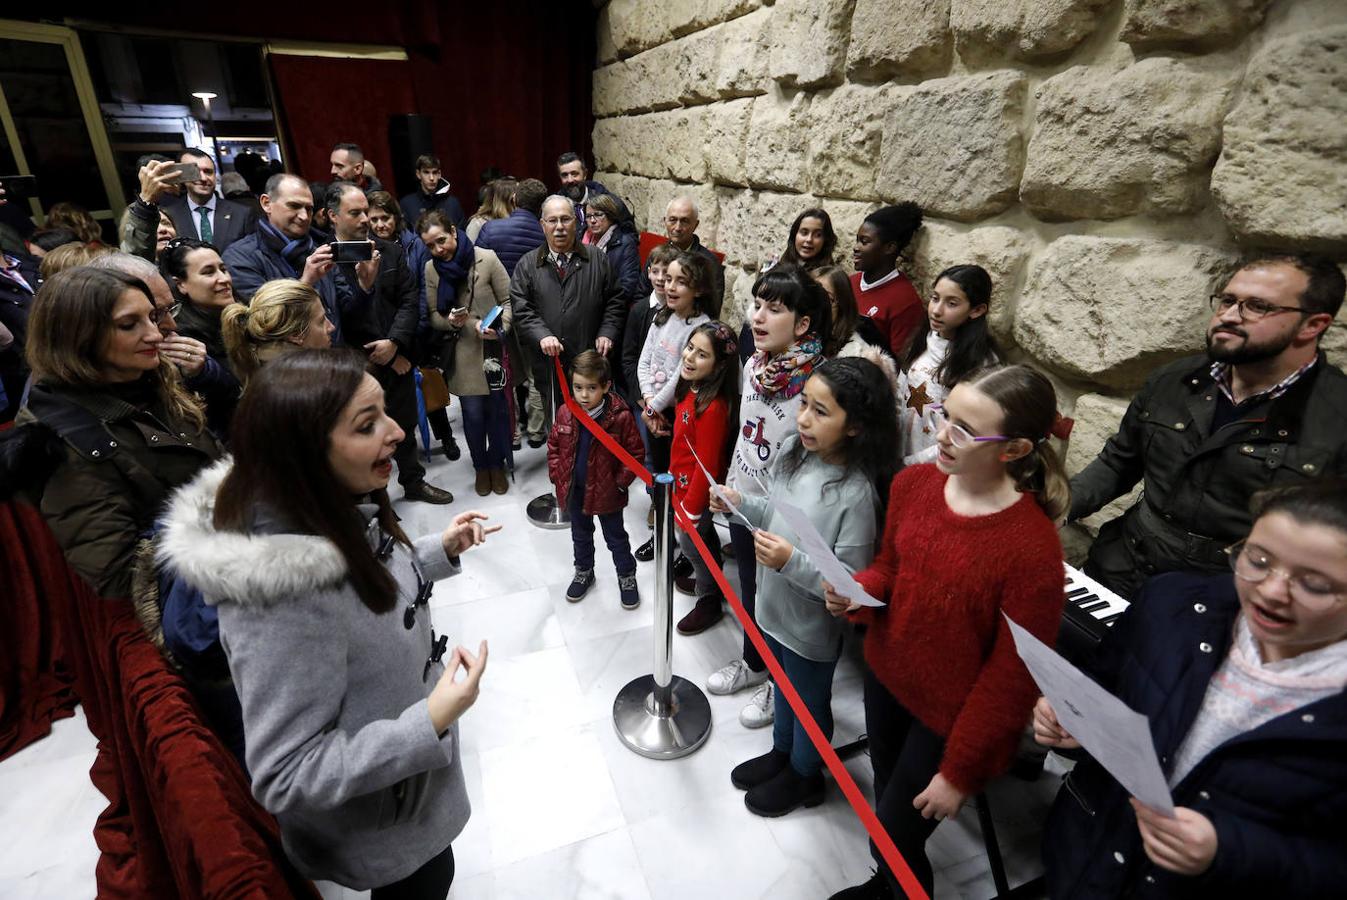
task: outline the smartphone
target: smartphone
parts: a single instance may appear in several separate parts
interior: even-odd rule
[[[5,191],[4,200],[20,200],[38,197],[38,187],[36,175],[10,175],[8,176],[0,176],[0,187]]]
[[[334,241],[329,244],[332,248],[333,260],[337,263],[353,263],[367,261],[373,258],[374,244],[370,241]]]
[[[165,170],[168,177],[168,183],[175,184],[200,181],[200,169],[198,163],[178,163]]]

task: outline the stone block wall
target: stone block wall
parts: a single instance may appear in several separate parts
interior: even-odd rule
[[[882,203],[915,199],[928,215],[905,266],[923,292],[938,269],[957,262],[979,262],[995,277],[992,327],[1014,357],[1042,367],[1059,384],[1064,412],[1078,415],[1079,444],[1102,442],[1121,415],[1128,397],[1157,365],[1201,348],[1210,294],[1250,248],[1313,249],[1347,261],[1347,3],[1337,0],[749,0],[610,0],[601,7],[593,90],[595,177],[629,201],[640,223],[657,232],[667,200],[686,193],[699,204],[702,240],[727,255],[727,319],[738,320],[755,272],[782,252],[793,216],[811,204],[828,208],[839,234],[838,261],[849,268],[852,237],[863,216]],[[1339,364],[1347,363],[1346,315],[1325,342]],[[1094,455],[1072,446],[1067,453],[1073,472]]]

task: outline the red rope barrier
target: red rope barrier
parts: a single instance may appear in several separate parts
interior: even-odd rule
[[[748,637],[768,667],[779,691],[788,703],[871,838],[908,897],[917,900],[928,900],[928,896],[846,768],[767,645],[766,641],[693,525],[675,504],[675,517],[680,527],[688,534]],[[579,422],[606,448],[648,486],[653,480],[650,472],[614,438],[601,428],[571,396],[559,357],[554,359],[556,372],[565,404]]]

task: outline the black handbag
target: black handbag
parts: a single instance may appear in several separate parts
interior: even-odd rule
[[[444,375],[446,380],[452,378],[455,371],[457,359],[457,348],[462,329],[459,328],[437,333],[438,341],[436,349],[437,365]]]

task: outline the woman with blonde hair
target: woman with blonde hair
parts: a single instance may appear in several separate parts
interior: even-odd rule
[[[515,207],[514,197],[518,184],[515,178],[506,176],[488,182],[484,187],[484,195],[481,205],[469,220],[465,228],[469,240],[476,241],[483,226],[487,221],[507,218]]]
[[[244,385],[264,364],[291,351],[301,349],[322,349],[330,347],[333,328],[317,292],[310,285],[295,279],[279,279],[265,283],[254,295],[250,305],[232,303],[221,313],[221,331],[229,364]]]
[[[113,249],[101,244],[92,244],[80,242],[61,245],[43,256],[39,268],[39,274],[44,283],[60,271],[88,264],[99,257],[114,253]]]

